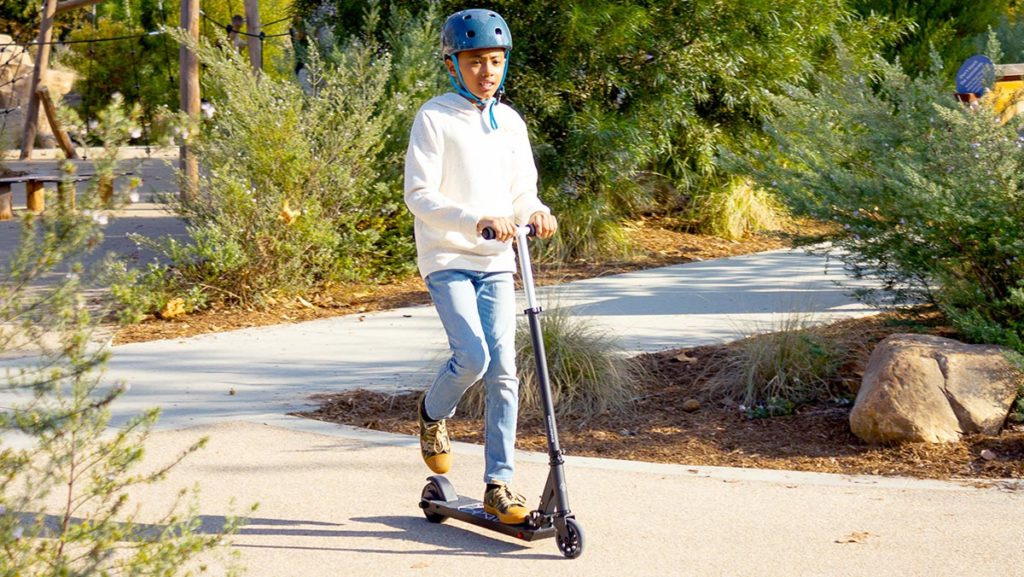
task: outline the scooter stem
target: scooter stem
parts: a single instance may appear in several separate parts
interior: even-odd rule
[[[532,268],[527,238],[533,233],[533,228],[527,225],[517,227],[517,238],[519,249],[519,260],[521,275],[527,302],[528,310],[540,310],[537,305],[532,272]]]
[[[563,513],[570,512],[563,469],[564,461],[558,438],[553,402],[545,353],[543,335],[539,320],[541,309],[537,304],[527,237],[533,232],[530,226],[520,226],[517,230],[520,270],[528,308],[524,311],[528,319],[536,365],[537,377],[543,405],[548,446],[550,469],[548,483],[542,498],[544,508],[551,508]],[[553,509],[544,513],[554,513]]]

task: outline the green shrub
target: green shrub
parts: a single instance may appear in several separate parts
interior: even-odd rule
[[[544,311],[540,318],[553,403],[557,414],[586,418],[598,415],[607,411],[626,410],[635,399],[637,370],[623,355],[613,337],[583,318],[575,317],[565,308],[552,308]],[[516,343],[516,359],[520,382],[520,415],[524,417],[539,417],[543,410],[528,319],[522,318],[517,326]],[[480,418],[484,411],[484,391],[481,383],[477,383],[467,391],[459,405],[459,413]]]
[[[172,309],[177,301],[180,306],[180,312],[186,313],[205,308],[208,298],[200,286],[189,286],[187,278],[177,273],[175,268],[156,263],[147,263],[143,269],[129,269],[123,260],[112,260],[104,275],[110,282],[111,299],[119,305],[115,313],[121,324],[131,324],[143,321],[148,315],[169,316],[165,311]],[[177,247],[183,246],[170,239],[163,241],[169,255],[177,254]]]
[[[237,54],[204,43],[197,48],[205,69],[204,78],[213,95],[199,134],[191,136],[190,145],[204,168],[197,191],[189,198],[172,201],[175,211],[186,220],[189,242],[138,239],[162,256],[170,272],[152,268],[125,276],[115,285],[124,302],[143,302],[147,296],[132,297],[136,284],[147,292],[168,281],[160,295],[191,300],[195,304],[223,302],[263,305],[276,298],[299,295],[339,282],[407,272],[411,267],[412,236],[390,235],[393,216],[406,211],[395,191],[384,186],[375,160],[383,145],[387,123],[376,111],[383,103],[391,59],[357,42],[332,55],[330,67],[314,54],[308,66],[311,84],[308,94],[295,82],[254,75]]]
[[[0,544],[0,573],[27,577],[59,575],[194,575],[199,569],[198,556],[207,557],[237,525],[235,520],[228,521],[224,533],[200,533],[194,498],[178,500],[162,518],[140,522],[128,493],[134,488],[159,482],[176,463],[203,444],[197,443],[179,455],[170,457],[157,471],[140,472],[144,444],[159,412],[156,408],[142,413],[112,431],[110,406],[127,390],[122,384],[107,388],[100,381],[110,349],[95,346],[94,324],[81,287],[83,256],[101,241],[108,207],[102,205],[96,181],[79,198],[77,212],[51,198],[41,216],[26,212],[20,216],[21,237],[0,277],[0,356],[18,360],[4,369],[0,384],[5,409],[0,412]],[[130,115],[116,106],[100,113],[97,134],[123,138],[105,141],[105,156],[98,159],[100,169],[113,163],[117,148],[131,129]],[[5,442],[17,433],[27,437],[30,447],[23,449]]]
[[[938,305],[964,335],[973,340],[1007,345],[1021,351],[1024,332],[1024,143],[1022,118],[1001,125],[987,104],[975,109],[955,103],[950,87],[938,73],[910,80],[898,67],[878,59],[874,76],[853,73],[839,80],[819,77],[821,88],[815,93],[794,87],[789,97],[774,99],[780,112],[770,131],[776,146],[752,153],[750,166],[762,185],[777,190],[796,214],[838,224],[831,238],[838,256],[853,270],[882,279],[886,293],[901,301],[927,301]]]
[[[559,229],[557,234],[537,247],[535,259],[539,262],[557,263],[598,257],[611,260],[619,258],[627,258],[633,253],[634,249],[623,227],[612,211],[600,207],[606,202],[601,197],[592,197],[569,201],[556,197],[552,211],[558,219]]]

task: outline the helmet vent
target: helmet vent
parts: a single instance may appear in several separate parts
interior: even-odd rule
[[[503,35],[502,34],[502,30],[499,28],[495,28],[495,34],[499,36]]]
[[[466,32],[466,34],[468,38],[472,38],[475,37],[475,31],[471,30],[470,30]]]

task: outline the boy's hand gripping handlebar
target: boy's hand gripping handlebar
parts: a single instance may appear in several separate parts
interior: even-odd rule
[[[536,236],[536,231],[534,225],[530,224],[520,225],[517,228],[517,233],[525,229],[527,236],[532,237]],[[486,240],[493,240],[496,236],[494,229],[490,227],[485,227],[481,233],[481,237]]]

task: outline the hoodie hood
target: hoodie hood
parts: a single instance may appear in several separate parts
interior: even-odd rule
[[[464,97],[454,92],[448,92],[441,95],[435,99],[436,103],[447,108],[458,111],[470,111],[479,113],[483,112],[472,102]]]

